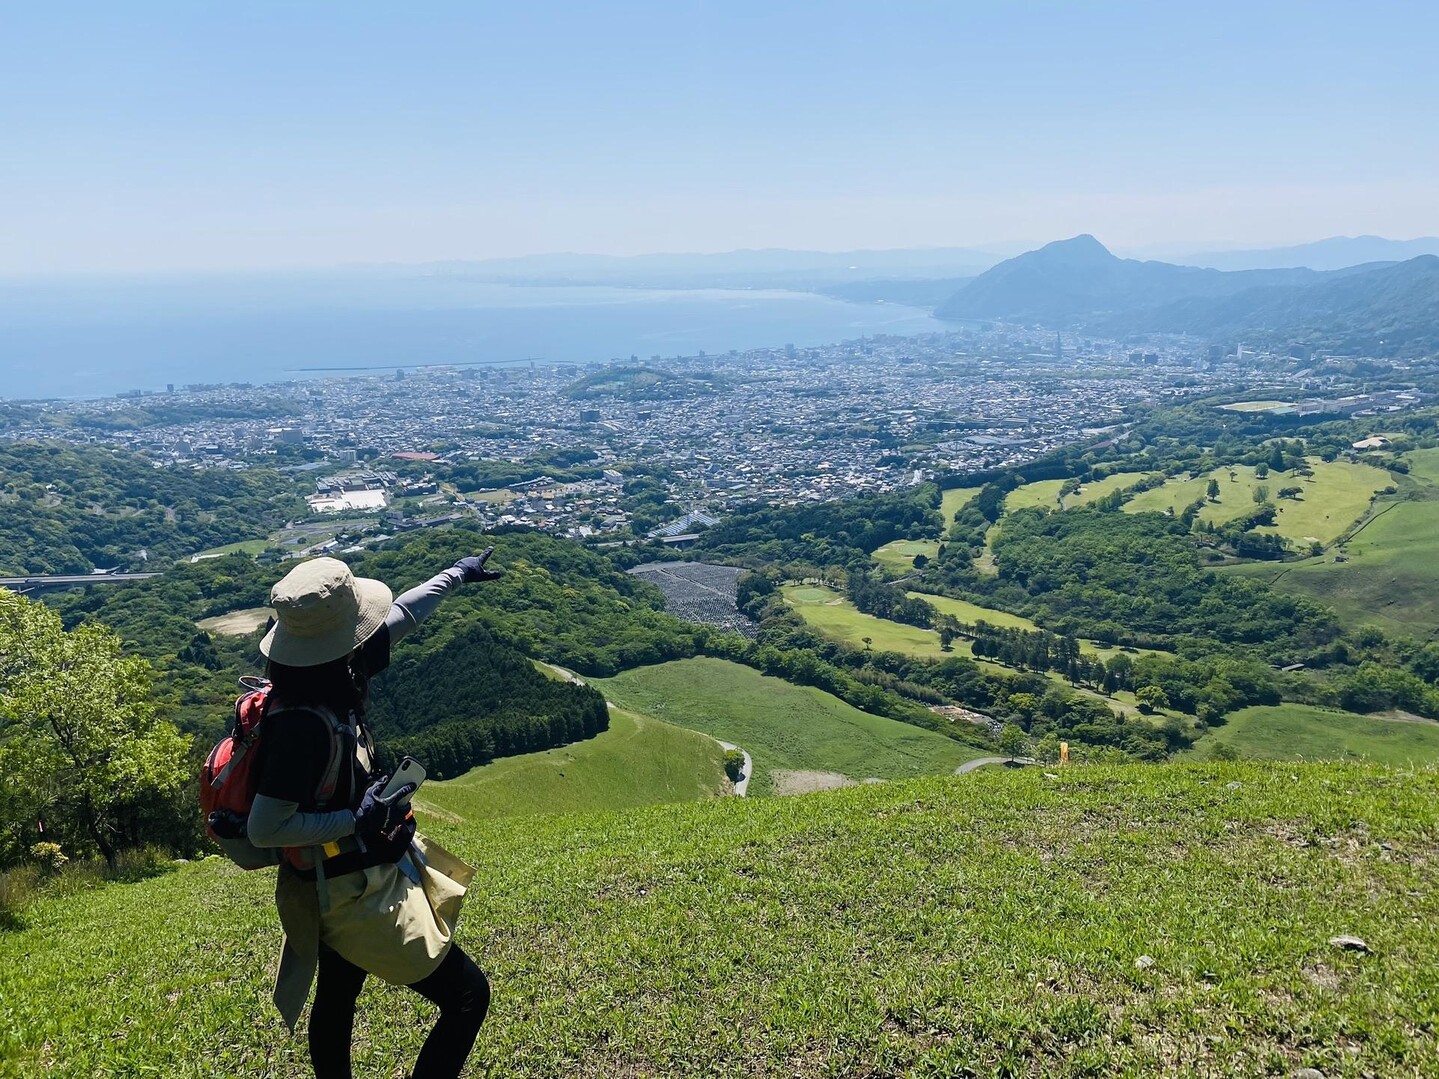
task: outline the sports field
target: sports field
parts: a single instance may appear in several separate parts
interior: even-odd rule
[[[622,709],[698,730],[742,747],[750,753],[755,764],[750,794],[774,794],[778,784],[796,773],[829,773],[857,781],[869,778],[895,779],[928,774],[946,774],[965,761],[985,753],[939,733],[860,711],[824,691],[770,677],[738,664],[711,658],[694,658],[633,669],[611,677],[590,681]]]
[[[1274,400],[1259,400],[1255,401],[1240,402],[1219,406],[1223,410],[1238,412],[1261,412],[1282,407],[1290,407],[1293,403]]]
[[[711,738],[652,718],[611,709],[609,728],[589,739],[551,750],[503,758],[473,769],[456,779],[425,784],[416,800],[418,806],[456,823],[485,821],[494,817],[616,809],[717,797],[730,790],[723,769],[723,749]]]
[[[1336,710],[1296,704],[1248,707],[1229,715],[1227,722],[1203,738],[1189,752],[1190,756],[1206,757],[1217,743],[1232,746],[1242,757],[1264,759],[1304,759],[1309,760],[1364,759],[1386,764],[1433,763],[1439,760],[1439,722],[1383,719]]]

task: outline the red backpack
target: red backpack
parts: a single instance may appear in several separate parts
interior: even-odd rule
[[[213,747],[201,769],[199,787],[201,810],[207,821],[207,833],[239,867],[249,870],[277,864],[282,856],[300,869],[314,865],[315,853],[311,848],[259,848],[250,843],[246,835],[219,835],[210,817],[218,810],[243,823],[251,811],[259,779],[266,718],[289,712],[305,711],[321,719],[330,735],[328,758],[315,793],[314,803],[322,809],[336,793],[344,763],[356,759],[357,735],[353,719],[340,720],[329,709],[297,706],[273,707],[272,687],[268,681],[256,678],[241,678],[241,686],[247,691],[235,700],[235,718],[231,730]]]

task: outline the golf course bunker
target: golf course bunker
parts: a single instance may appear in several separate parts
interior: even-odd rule
[[[247,635],[262,627],[273,616],[269,607],[258,607],[229,612],[225,614],[203,619],[196,622],[198,628],[212,634],[227,636],[242,636]]]
[[[770,772],[774,793],[778,795],[789,795],[809,793],[854,785],[854,780],[840,773],[814,770],[787,770],[777,769]]]

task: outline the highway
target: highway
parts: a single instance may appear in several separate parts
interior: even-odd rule
[[[144,580],[160,575],[154,571],[144,573],[101,573],[66,575],[39,575],[20,577],[0,577],[0,587],[7,588],[18,592],[39,589],[72,587],[79,585],[117,583]]]

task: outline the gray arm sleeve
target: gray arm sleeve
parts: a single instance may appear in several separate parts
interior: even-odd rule
[[[355,816],[347,809],[328,812],[300,813],[297,803],[273,798],[263,795],[256,795],[248,818],[247,831],[250,842],[257,847],[298,846],[313,846],[355,834]]]
[[[393,603],[385,622],[388,629],[392,646],[415,629],[433,613],[448,592],[463,582],[460,569],[450,568],[402,594]]]

